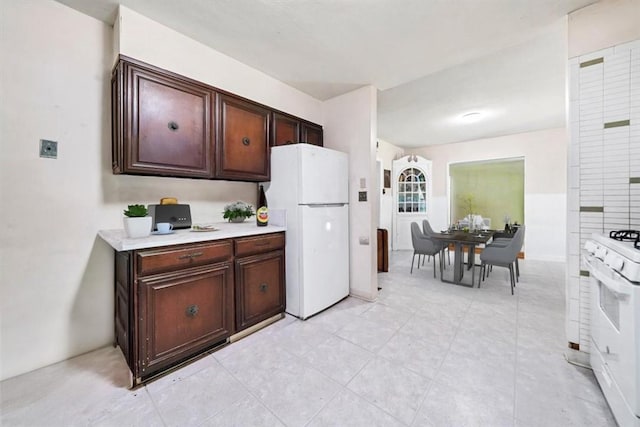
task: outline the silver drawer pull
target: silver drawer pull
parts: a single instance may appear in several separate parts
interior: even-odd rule
[[[260,291],[264,293],[266,293],[268,286],[266,283],[263,283],[259,285]]]
[[[178,259],[193,259],[201,256],[204,254],[201,252],[195,252],[197,253],[186,254],[179,257]]]
[[[196,316],[199,310],[199,306],[194,304],[187,307],[185,311],[185,315],[192,318]]]

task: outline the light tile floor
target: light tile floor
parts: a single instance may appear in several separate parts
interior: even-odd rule
[[[127,367],[118,349],[108,347],[0,383],[2,426],[423,426],[615,426],[615,422],[591,371],[568,363],[564,360],[564,264],[521,261],[521,278],[514,297],[510,294],[506,270],[497,268],[479,290],[446,284],[433,279],[431,266],[425,266],[409,275],[411,252],[392,252],[390,272],[379,274],[380,296],[374,304],[351,298],[304,322],[289,317],[134,391],[127,390]]]

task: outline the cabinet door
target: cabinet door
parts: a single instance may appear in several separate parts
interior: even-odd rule
[[[319,146],[323,146],[323,131],[322,126],[310,123],[303,122],[301,128],[301,142],[305,142],[311,144]]]
[[[285,310],[285,279],[284,252],[280,250],[254,256],[236,259],[236,325],[238,331],[258,323]]]
[[[138,174],[195,177],[208,178],[213,177],[212,164],[212,147],[214,139],[212,133],[212,116],[213,92],[207,88],[165,72],[151,70],[127,63],[125,79],[125,95],[126,108],[124,140],[125,172]]]
[[[285,145],[297,143],[300,139],[300,121],[293,117],[278,113],[273,113],[272,131],[271,146]]]
[[[262,181],[269,180],[269,125],[271,114],[269,110],[257,104],[227,95],[218,94],[218,139],[216,147],[216,177],[224,179],[230,179],[252,181]]]
[[[140,345],[139,377],[145,378],[162,369],[191,356],[202,350],[228,338],[233,331],[233,273],[231,263],[227,262],[201,268],[190,269],[168,274],[152,276],[139,280],[139,315]]]

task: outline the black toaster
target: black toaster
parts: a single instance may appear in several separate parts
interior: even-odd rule
[[[189,204],[167,204],[163,205],[159,204],[148,205],[149,214],[153,217],[153,230],[157,230],[156,223],[168,222],[172,224],[174,229],[179,229],[190,228],[192,224],[190,209]]]

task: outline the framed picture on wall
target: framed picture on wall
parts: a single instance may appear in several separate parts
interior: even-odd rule
[[[384,175],[384,183],[383,187],[386,188],[391,188],[391,171],[386,169],[383,171]]]

